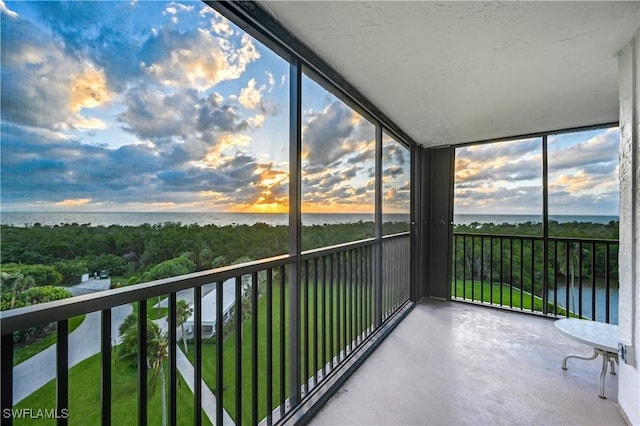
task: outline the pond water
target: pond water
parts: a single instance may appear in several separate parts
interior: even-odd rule
[[[606,322],[606,287],[598,285],[596,285],[595,292],[595,321]],[[582,316],[593,319],[592,305],[593,295],[592,285],[583,283],[582,292]],[[618,312],[619,290],[616,286],[609,289],[610,295],[609,308],[610,324],[618,324]],[[577,313],[580,293],[578,285],[569,290],[569,310]],[[558,305],[566,309],[567,286],[558,283],[557,295],[558,301]],[[554,303],[554,292],[552,288],[549,292],[549,302]]]

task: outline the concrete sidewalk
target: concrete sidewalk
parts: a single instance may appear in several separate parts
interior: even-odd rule
[[[192,392],[193,393],[195,388],[194,367],[184,353],[179,343],[181,340],[181,332],[179,327],[177,333],[177,350],[176,367]],[[204,379],[201,379],[202,387],[202,408],[212,424],[215,424],[217,403],[215,396],[211,391]],[[154,321],[159,327],[163,333],[168,333],[168,322],[166,318],[161,318]],[[223,407],[223,425],[235,425],[235,423]]]
[[[194,392],[195,387],[194,372],[194,368],[178,344],[176,363],[176,366],[191,391]],[[202,387],[202,408],[212,424],[215,424],[217,404],[216,399],[208,386],[203,379],[201,379]],[[223,425],[236,425],[227,412],[223,407]]]

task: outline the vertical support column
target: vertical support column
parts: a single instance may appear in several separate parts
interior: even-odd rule
[[[102,425],[111,425],[111,392],[112,360],[111,354],[112,350],[112,338],[111,334],[112,324],[112,320],[111,309],[106,309],[101,312],[101,395],[101,421]]]
[[[411,248],[410,283],[410,300],[416,302],[421,299],[422,293],[419,288],[421,282],[420,277],[421,261],[420,263],[421,251],[421,237],[422,233],[420,204],[421,206],[421,179],[420,177],[422,149],[416,145],[411,145],[410,199],[410,242]]]
[[[194,324],[194,392],[194,424],[199,426],[202,422],[202,335],[202,286],[196,286],[193,290],[193,298],[194,302],[193,306]],[[216,393],[217,404],[220,405],[223,403],[219,393]],[[217,392],[221,388],[215,388]]]
[[[2,412],[7,409],[13,409],[13,364],[14,352],[13,333],[3,334],[1,338],[2,348],[0,352],[1,361],[2,387],[0,391]],[[7,418],[3,417],[2,424],[4,425],[11,426],[13,423],[12,415]]]
[[[419,146],[415,145],[411,147],[411,247],[411,291],[410,300],[416,302],[423,298],[427,294],[425,286],[428,272],[428,236],[427,229],[428,219],[429,195],[427,191],[429,187],[429,181],[428,166],[430,162],[430,152]]]
[[[542,293],[543,305],[542,310],[544,315],[548,313],[548,286],[549,282],[548,278],[549,270],[548,260],[549,246],[549,217],[548,213],[549,209],[548,200],[548,144],[547,135],[544,135],[542,139],[543,183],[543,265],[543,286]],[[534,286],[532,282],[532,294]],[[532,281],[534,276],[532,275]]]
[[[289,382],[291,406],[295,406],[300,402],[301,396],[300,386],[301,382],[300,364],[301,360],[300,335],[300,284],[301,262],[300,255],[302,247],[301,234],[302,230],[301,222],[302,181],[301,177],[302,109],[301,101],[302,91],[301,84],[302,76],[300,60],[295,60],[290,63],[290,111],[289,178],[289,254],[297,258],[291,266],[289,276],[289,336],[290,340],[289,351],[290,369]]]
[[[64,414],[68,412],[68,363],[68,319],[57,322],[57,333],[56,356],[56,404],[57,414],[61,415],[57,420],[57,425],[68,425],[68,416]]]
[[[452,221],[453,217],[453,200],[455,151],[452,146],[431,149],[430,168],[429,172],[430,180],[425,188],[429,190],[429,223],[425,226],[429,244],[427,261],[428,265],[428,285],[427,296],[445,300],[450,298],[451,292],[452,249],[453,229]]]
[[[638,363],[638,342],[640,342],[640,291],[639,287],[640,275],[640,64],[640,26],[630,41],[617,55],[620,100],[620,220],[619,279],[619,331],[620,361],[618,398],[620,406],[630,424],[640,424],[640,367]]]
[[[374,274],[374,328],[378,328],[382,322],[382,276],[383,272],[382,263],[382,173],[382,127],[377,123],[375,137],[375,241]]]
[[[224,324],[223,308],[224,304],[224,281],[217,281],[216,284],[216,368],[216,387],[215,391],[216,403],[216,425],[222,425],[224,419],[223,415],[224,399],[224,384],[223,380],[224,364],[224,334],[223,330]],[[196,317],[196,327],[201,330],[201,313],[200,318]],[[202,379],[198,379],[201,388]],[[196,423],[197,426],[202,423]],[[201,310],[201,306],[197,308]],[[201,364],[200,367],[199,365],[201,373]]]
[[[177,423],[177,342],[177,297],[175,292],[169,295],[168,326],[168,370],[169,386],[168,425],[175,426]],[[163,419],[165,414],[167,413],[163,413]]]
[[[147,425],[147,339],[147,333],[148,329],[147,324],[147,300],[146,299],[138,301],[138,322],[137,326],[138,330],[138,367],[138,425],[145,426]]]

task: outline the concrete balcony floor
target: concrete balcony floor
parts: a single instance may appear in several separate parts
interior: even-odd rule
[[[594,350],[566,337],[556,330],[552,319],[457,302],[429,301],[417,305],[313,420],[311,424],[342,425],[350,424],[371,425],[498,425],[528,424],[541,425],[626,425],[617,405],[617,376],[608,374],[605,383],[606,399],[598,398],[601,357],[593,361],[569,359],[567,372],[561,369],[562,358],[569,353],[590,356]]]

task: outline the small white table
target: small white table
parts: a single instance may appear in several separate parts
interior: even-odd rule
[[[585,360],[595,360],[600,354],[602,357],[602,368],[600,376],[600,384],[599,397],[605,399],[604,384],[608,365],[611,365],[611,374],[615,374],[615,363],[618,363],[618,326],[600,322],[570,318],[566,318],[555,321],[556,328],[565,335],[579,342],[594,348],[594,354],[590,357],[585,357],[574,355],[567,355],[563,360],[562,369],[567,370],[567,359],[574,358]]]

